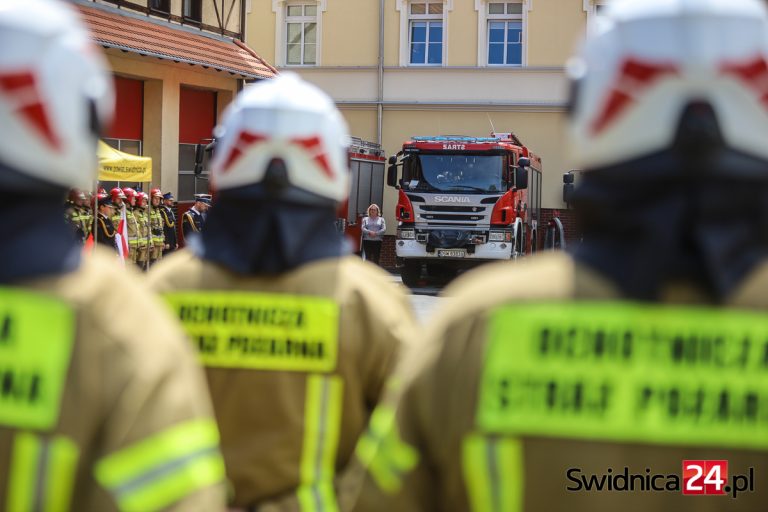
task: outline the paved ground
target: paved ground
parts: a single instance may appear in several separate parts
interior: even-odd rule
[[[425,323],[434,311],[438,304],[446,299],[437,296],[441,289],[437,287],[418,287],[411,290],[410,296],[416,315],[420,322]],[[403,283],[398,275],[397,275],[391,275],[393,282]]]

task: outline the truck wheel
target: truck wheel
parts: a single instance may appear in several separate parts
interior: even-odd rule
[[[404,284],[409,287],[417,287],[421,272],[421,264],[417,262],[411,261],[405,261],[403,266],[400,271],[401,278],[403,283]]]

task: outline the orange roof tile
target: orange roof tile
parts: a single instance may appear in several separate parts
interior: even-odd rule
[[[105,9],[78,4],[77,6],[90,29],[95,40],[104,47],[116,48],[154,57],[208,67],[216,70],[225,71],[248,78],[273,78],[278,71],[243,43],[237,40],[224,40],[192,33],[165,23],[155,23],[138,19]]]

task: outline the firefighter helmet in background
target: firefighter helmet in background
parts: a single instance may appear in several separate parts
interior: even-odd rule
[[[121,190],[125,196],[125,201],[128,205],[132,206],[136,206],[136,199],[137,193],[134,188],[126,187]]]
[[[141,207],[147,207],[148,203],[148,195],[144,192],[137,192],[136,195],[136,206]]]
[[[126,196],[121,188],[116,187],[112,189],[111,188],[110,195],[113,202],[117,202],[117,199],[126,199]]]
[[[82,190],[75,188],[69,189],[68,198],[69,201],[74,203],[79,200],[84,201],[86,200],[86,196]]]
[[[569,125],[571,154],[575,165],[584,169],[604,168],[671,148],[675,143],[683,113],[694,104],[710,111],[716,120],[714,129],[722,144],[730,149],[768,161],[768,146],[765,135],[768,131],[768,18],[765,7],[759,0],[627,0],[610,5],[605,22],[587,39],[580,56],[569,61],[568,72],[573,82]],[[707,131],[706,125],[696,129]]]
[[[100,51],[92,42],[74,7],[58,0],[5,0],[0,3],[0,84],[0,165],[4,169],[0,176],[0,187],[15,188],[19,176],[65,188],[90,188],[96,178],[97,162],[96,151],[100,128],[110,122],[114,107],[114,96],[112,80]]]
[[[214,189],[222,191],[271,181],[271,171],[278,168],[285,186],[307,192],[309,197],[333,204],[344,201],[349,195],[348,145],[350,140],[347,125],[331,98],[315,86],[304,81],[296,74],[283,73],[274,79],[264,80],[245,89],[225,111],[222,123],[215,131],[217,144],[212,165],[212,182]]]
[[[163,198],[163,194],[160,188],[152,188],[150,192],[150,197],[157,197],[161,199]]]

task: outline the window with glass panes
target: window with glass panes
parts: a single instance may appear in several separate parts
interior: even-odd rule
[[[605,16],[607,11],[607,4],[603,3],[596,3],[595,6],[595,12],[596,16],[601,17]]]
[[[443,61],[443,2],[411,2],[409,10],[410,25],[409,32],[410,64],[440,65]]]
[[[286,45],[286,65],[315,65],[317,61],[317,4],[288,4],[286,8],[286,32],[287,36]]]
[[[523,49],[523,34],[522,3],[516,2],[489,2],[488,7],[488,65],[522,65]]]
[[[182,13],[185,20],[202,21],[202,0],[183,0],[182,9]]]
[[[160,11],[164,13],[170,13],[170,0],[150,0],[149,5],[150,9],[154,11]]]

